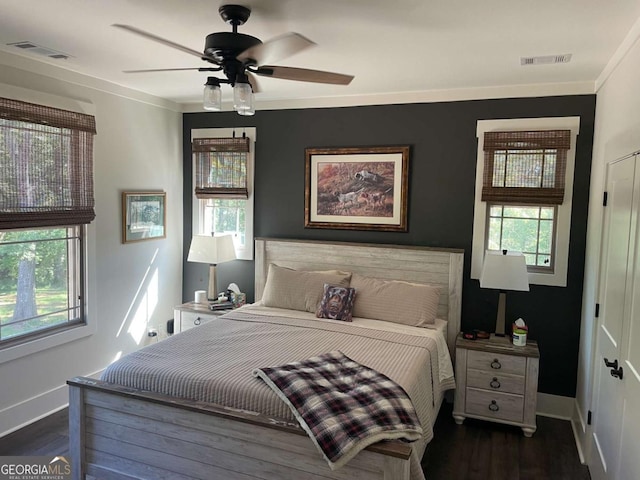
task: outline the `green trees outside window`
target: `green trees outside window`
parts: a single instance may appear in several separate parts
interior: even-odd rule
[[[0,340],[6,340],[43,329],[79,320],[79,306],[80,300],[77,295],[79,284],[78,268],[69,259],[74,257],[73,251],[80,248],[79,227],[25,230],[0,231]]]

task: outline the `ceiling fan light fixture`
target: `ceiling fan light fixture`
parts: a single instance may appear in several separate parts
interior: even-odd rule
[[[246,75],[239,75],[233,87],[234,91],[234,108],[240,115],[252,115],[255,113],[254,102],[254,95],[250,84]]]
[[[208,77],[207,81],[205,84],[203,94],[203,109],[211,111],[220,111],[222,108],[220,83],[218,79],[214,77]]]

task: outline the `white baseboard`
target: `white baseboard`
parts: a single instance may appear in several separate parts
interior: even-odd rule
[[[586,460],[581,440],[580,439],[581,437],[579,433],[579,428],[573,418],[570,423],[571,423],[572,429],[574,435],[576,446],[581,464],[586,465]]]
[[[0,438],[11,433],[54,413],[64,408],[68,405],[68,388],[66,383],[55,388],[32,397],[21,402],[0,410]],[[102,370],[86,376],[96,378],[101,374]]]
[[[0,411],[0,437],[4,436],[58,411],[65,407],[68,403],[68,389],[66,384],[58,387],[13,405]]]
[[[536,414],[543,416],[561,419],[570,421],[573,417],[574,412],[575,398],[541,393],[537,393],[537,405]]]
[[[581,412],[577,399],[575,400],[574,407],[574,413],[571,420],[572,429],[574,434],[576,445],[581,463],[586,465],[587,463],[586,459],[587,453],[587,436],[589,435],[588,426]]]

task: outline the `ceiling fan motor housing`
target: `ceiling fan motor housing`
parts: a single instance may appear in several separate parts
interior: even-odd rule
[[[255,63],[250,61],[243,63],[236,59],[238,55],[251,47],[262,44],[260,40],[252,36],[239,33],[223,32],[208,34],[205,43],[205,48],[204,53],[210,57],[214,58],[218,64],[222,66],[225,74],[232,85],[235,83],[237,75],[244,73],[244,65],[251,65]]]
[[[234,59],[242,52],[254,46],[262,44],[260,40],[252,36],[240,33],[224,32],[218,32],[207,35],[205,42],[205,46],[204,53],[215,58],[221,62]]]

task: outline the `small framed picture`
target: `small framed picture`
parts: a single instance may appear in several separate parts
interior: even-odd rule
[[[166,192],[122,192],[122,243],[127,243],[139,241],[158,239],[166,237]]]
[[[305,228],[315,228],[390,231],[407,231],[408,170],[409,158],[409,146],[379,146],[381,147],[306,148],[305,203]]]

